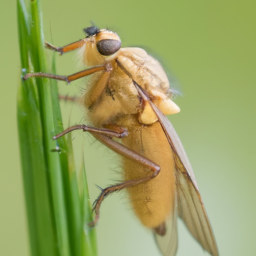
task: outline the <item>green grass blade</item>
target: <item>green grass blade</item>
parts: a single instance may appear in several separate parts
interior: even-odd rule
[[[71,139],[66,144],[65,137],[60,137],[57,142],[52,140],[53,136],[63,131],[63,128],[58,97],[57,81],[39,78],[25,81],[21,80],[18,93],[18,106],[17,113],[24,187],[26,202],[31,250],[31,256],[75,256],[96,255],[96,243],[95,236],[91,238],[91,234],[95,234],[95,230],[88,233],[89,237],[86,236],[83,227],[85,221],[92,218],[90,203],[86,201],[82,205],[80,195],[72,150]],[[55,73],[55,62],[53,59],[52,70],[47,69],[44,45],[40,7],[40,2],[36,0],[31,1],[27,9],[24,0],[17,0],[19,38],[22,70],[28,72],[46,72]],[[57,146],[61,148],[60,152],[51,152]],[[85,218],[85,212],[89,215]],[[27,17],[31,17],[30,21]]]
[[[91,222],[93,219],[92,208],[90,200],[86,173],[84,165],[84,161],[83,159],[82,164],[80,170],[79,180],[80,184],[79,188],[80,192],[80,200],[82,219],[82,224],[83,228],[82,233],[83,251],[83,255],[97,255],[97,247],[96,232],[95,228],[90,228],[87,224]]]
[[[18,96],[18,104],[17,113],[20,144],[21,162],[22,166],[25,196],[29,223],[28,222],[31,248],[31,254],[34,256],[40,256],[47,252],[47,255],[54,256],[56,251],[54,243],[55,243],[53,225],[51,217],[50,206],[46,173],[46,169],[44,151],[42,140],[42,135],[41,122],[37,103],[37,99],[33,89],[33,83],[30,81],[22,81],[19,87]],[[29,69],[28,62],[29,64],[28,53],[29,37],[27,15],[24,2],[22,1],[17,1],[18,23],[20,48],[22,69],[27,70]]]
[[[55,124],[55,120],[61,120],[58,102],[55,100],[58,96],[57,86],[52,86],[48,79],[36,79],[39,98],[39,106],[41,114],[41,120],[43,127],[43,139],[47,165],[49,172],[49,178],[51,193],[54,218],[54,222],[56,226],[57,237],[59,245],[59,252],[61,256],[70,256],[70,250],[67,215],[66,211],[65,190],[63,184],[63,173],[61,169],[59,154],[51,152],[52,149],[56,147],[56,142],[51,139],[63,127],[57,126],[60,129],[56,129]],[[35,72],[40,72],[38,71],[47,72],[48,71],[46,66],[44,48],[44,40],[42,31],[42,27],[40,7],[40,2],[35,0],[31,2],[31,21],[33,25],[31,28],[31,50],[32,62]],[[53,106],[53,100],[58,103]]]

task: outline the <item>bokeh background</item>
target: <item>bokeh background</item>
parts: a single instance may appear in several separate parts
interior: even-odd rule
[[[256,254],[256,199],[256,172],[255,168],[256,138],[256,70],[256,2],[252,0],[222,0],[208,1],[202,0],[162,1],[131,0],[129,1],[42,0],[45,38],[59,47],[84,37],[82,29],[93,21],[101,28],[107,27],[118,32],[122,40],[123,46],[140,46],[148,49],[163,62],[168,74],[172,74],[173,85],[183,94],[175,100],[181,109],[180,113],[170,118],[182,141],[192,164],[219,247],[220,255],[235,256]],[[16,116],[16,93],[20,75],[15,1],[0,1],[0,29],[1,33],[0,48],[1,91],[0,96],[1,121],[0,202],[0,255],[25,256],[29,255],[26,220],[18,147]],[[159,255],[150,231],[146,230],[135,217],[129,204],[126,194],[122,193],[107,198],[101,209],[101,218],[97,228],[99,256],[120,255]],[[91,137],[78,132],[74,136],[78,161],[84,147],[87,174],[92,201],[96,198],[99,192],[95,184],[104,187],[118,178],[119,162],[113,153],[93,141]],[[193,239],[180,221],[179,224],[179,245],[178,256],[187,255],[207,255]],[[70,74],[81,69],[76,63],[76,53],[70,53],[61,57],[56,56],[58,74]],[[71,116],[71,123],[83,122],[83,109],[64,102],[62,106],[66,122]],[[72,85],[59,82],[62,94],[77,95],[83,83],[78,81]]]

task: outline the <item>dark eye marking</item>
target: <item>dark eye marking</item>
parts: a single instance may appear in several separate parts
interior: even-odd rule
[[[100,54],[105,55],[103,56],[108,56],[113,54],[119,50],[121,46],[121,42],[119,40],[109,39],[105,39],[100,41],[97,43],[97,48]]]
[[[100,31],[99,28],[98,28],[94,26],[90,26],[92,27],[88,27],[84,29],[83,29],[85,33],[89,36],[92,36],[96,34]]]

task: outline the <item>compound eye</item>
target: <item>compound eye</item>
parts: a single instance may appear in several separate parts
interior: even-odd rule
[[[100,54],[106,56],[107,56],[111,55],[115,53],[120,49],[121,45],[121,41],[112,39],[103,39],[97,43],[97,48]]]

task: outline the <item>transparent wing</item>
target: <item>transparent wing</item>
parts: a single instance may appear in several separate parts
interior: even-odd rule
[[[181,171],[177,171],[177,187],[179,200],[178,207],[179,214],[180,218],[184,221],[187,227],[196,240],[201,244],[203,248],[213,255],[216,256],[218,255],[218,251],[208,217],[207,216],[201,197],[199,193],[195,188],[189,176],[185,174]]]
[[[161,236],[155,233],[154,234],[155,239],[159,249],[164,256],[175,256],[177,251],[178,242],[177,225],[177,209],[174,212],[173,216],[170,216],[166,222],[166,234],[163,236]],[[177,204],[176,203],[176,208],[177,208]]]
[[[165,133],[168,140],[173,150],[174,154],[176,168],[177,172],[176,174],[177,180],[178,202],[178,208],[179,216],[185,223],[187,227],[195,239],[201,244],[204,249],[214,256],[218,256],[219,255],[216,243],[210,223],[206,212],[204,206],[194,174],[190,163],[184,149],[178,136],[176,132],[167,117],[150,101],[149,101],[159,120]]]

